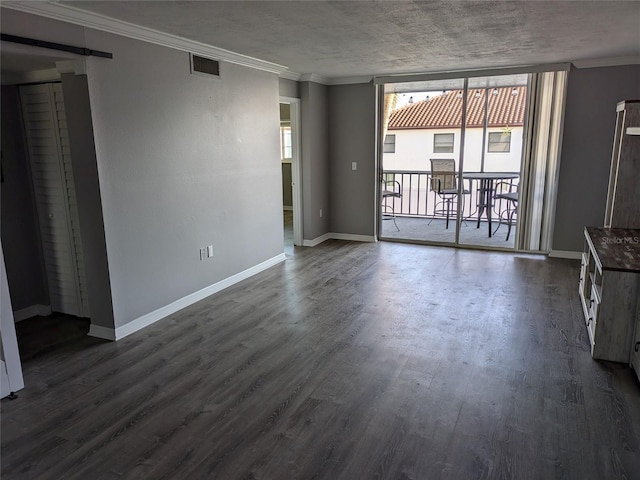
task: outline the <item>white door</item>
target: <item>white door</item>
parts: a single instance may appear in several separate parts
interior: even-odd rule
[[[89,317],[89,311],[78,215],[63,97],[60,83],[20,86],[23,118],[30,159],[31,169],[51,305],[53,311],[84,317]]]

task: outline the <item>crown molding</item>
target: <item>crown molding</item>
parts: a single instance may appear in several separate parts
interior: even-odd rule
[[[300,77],[299,81],[308,81],[325,85],[330,85],[331,83],[331,79],[320,75],[311,73],[312,74],[302,74]]]
[[[363,84],[370,83],[373,79],[372,75],[366,76],[358,76],[335,78],[330,79],[330,85],[336,85],[359,84]]]
[[[280,77],[286,79],[296,81],[300,81],[301,75],[299,73],[288,70],[280,73]]]
[[[134,24],[118,20],[102,15],[91,13],[74,7],[53,2],[33,2],[3,1],[1,7],[45,17],[94,29],[167,47],[189,52],[227,62],[273,73],[280,75],[287,70],[287,67],[202,43]]]
[[[572,62],[575,67],[579,69],[586,68],[592,68],[613,66],[632,65],[640,64],[640,55],[630,55],[632,56],[611,57],[592,59],[578,60]]]

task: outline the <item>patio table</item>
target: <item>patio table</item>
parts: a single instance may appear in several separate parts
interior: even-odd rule
[[[478,200],[477,205],[478,209],[477,224],[477,228],[479,228],[482,215],[484,212],[488,223],[488,236],[492,237],[492,216],[493,200],[496,180],[511,180],[519,178],[519,173],[499,172],[462,172],[462,178],[478,182]]]

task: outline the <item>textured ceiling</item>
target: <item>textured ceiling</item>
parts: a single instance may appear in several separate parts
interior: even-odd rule
[[[316,74],[331,78],[366,75],[453,70],[570,61],[640,55],[640,1],[580,1],[342,1],[338,2],[310,1],[69,1],[60,3],[282,65],[299,74]]]

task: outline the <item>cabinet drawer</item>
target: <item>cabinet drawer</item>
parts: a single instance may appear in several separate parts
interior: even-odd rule
[[[583,252],[582,254],[580,272],[580,280],[579,278],[580,283],[584,283],[587,275],[588,275],[588,267],[589,261],[588,254]]]
[[[594,284],[591,289],[591,293],[588,306],[588,314],[586,317],[586,322],[590,340],[592,348],[592,353],[594,347],[596,335],[596,328],[597,324],[600,305],[600,298],[598,294],[597,289]]]
[[[639,381],[640,379],[640,300],[639,303],[639,309],[637,318],[633,343],[631,347],[630,362],[631,365],[635,371]]]
[[[595,344],[597,320],[590,309],[589,315],[586,319],[586,324],[590,341],[592,354],[593,355],[594,346]]]
[[[597,319],[599,314],[601,300],[596,285],[592,286],[591,294],[589,302],[589,314],[593,317],[594,323]]]
[[[631,365],[635,371],[639,381],[640,379],[640,339],[632,347],[631,358],[631,362],[630,360]]]

